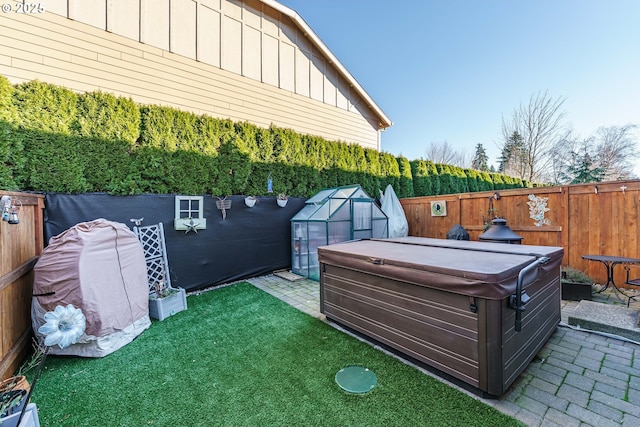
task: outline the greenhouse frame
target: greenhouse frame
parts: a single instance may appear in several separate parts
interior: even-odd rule
[[[319,268],[317,248],[321,246],[333,244],[351,240],[371,238],[388,238],[388,218],[372,197],[365,192],[360,185],[350,185],[322,190],[307,200],[304,207],[291,219],[292,253],[292,273],[315,280],[319,280]]]

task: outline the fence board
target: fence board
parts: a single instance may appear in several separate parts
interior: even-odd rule
[[[33,277],[33,267],[43,249],[43,218],[44,196],[31,194],[0,191],[0,196],[7,195],[12,197],[13,204],[19,207],[18,214],[19,224],[11,224],[0,220],[0,376],[0,380],[10,376],[18,367],[30,349],[31,325],[30,317]]]
[[[492,216],[499,216],[507,219],[509,227],[523,238],[523,244],[564,247],[565,254],[562,263],[586,272],[600,283],[606,281],[606,272],[602,264],[583,260],[581,255],[592,254],[621,256],[640,259],[640,244],[638,218],[640,214],[640,180],[584,184],[459,194],[409,198],[400,200],[408,220],[410,236],[445,238],[448,230],[456,224],[460,224],[469,232],[471,240],[477,240]],[[536,226],[535,220],[530,217],[529,195],[548,198],[546,206],[550,209],[544,217],[550,221],[550,225]],[[431,201],[446,201],[447,217],[431,217]],[[617,285],[622,286],[624,281],[624,268],[615,268],[615,280]]]

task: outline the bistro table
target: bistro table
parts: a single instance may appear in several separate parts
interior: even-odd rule
[[[615,256],[599,255],[583,255],[582,258],[586,260],[601,262],[605,266],[607,273],[607,281],[604,287],[595,293],[600,293],[607,289],[611,285],[614,289],[616,291],[627,298],[632,298],[615,285],[614,276],[614,269],[617,264],[640,264],[640,259],[631,258]]]

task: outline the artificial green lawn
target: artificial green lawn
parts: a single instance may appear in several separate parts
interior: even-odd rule
[[[110,355],[100,359],[49,357],[36,386],[31,400],[37,404],[42,426],[305,426],[521,426],[516,420],[388,355],[298,310],[247,283],[241,283],[188,297],[188,309],[160,322],[156,321],[134,341]],[[374,371],[378,378],[378,384],[370,393],[358,395],[345,393],[335,382],[335,372],[349,365],[362,365]]]

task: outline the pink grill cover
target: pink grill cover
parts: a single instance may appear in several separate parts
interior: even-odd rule
[[[147,323],[143,319],[148,316],[148,290],[146,264],[143,249],[137,237],[126,225],[104,219],[97,219],[93,221],[81,223],[52,238],[34,267],[34,307],[38,303],[45,312],[54,310],[56,306],[71,304],[82,310],[86,318],[86,326],[85,335],[98,338],[121,332],[137,322]],[[34,319],[34,327],[45,322]]]

